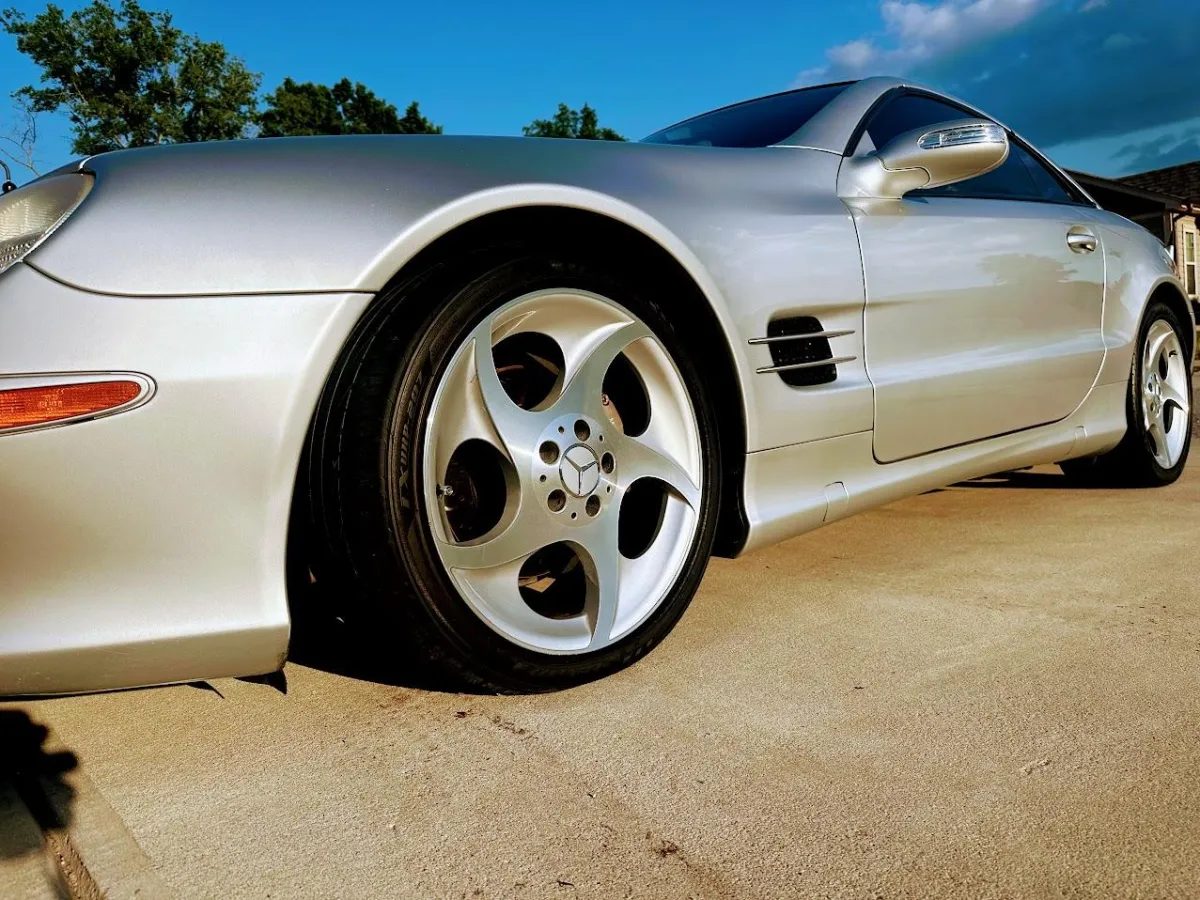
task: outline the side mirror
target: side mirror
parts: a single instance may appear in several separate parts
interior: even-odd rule
[[[906,132],[896,137],[882,148],[866,155],[846,160],[839,180],[840,196],[881,199],[900,199],[909,191],[953,184],[990,172],[1005,162],[1009,152],[1008,134],[1000,126],[982,119],[966,118]]]

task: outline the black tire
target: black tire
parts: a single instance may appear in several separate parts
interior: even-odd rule
[[[382,637],[402,669],[428,666],[455,685],[492,692],[534,692],[560,689],[604,676],[634,663],[656,646],[673,628],[697,590],[709,559],[716,529],[721,472],[716,419],[702,379],[677,324],[648,289],[636,289],[630,276],[606,272],[599,264],[575,255],[525,255],[511,251],[446,262],[385,293],[358,331],[323,398],[309,450],[310,532],[316,540],[314,567],[323,594],[349,601],[344,616]],[[612,646],[574,656],[539,653],[510,642],[483,623],[460,596],[434,550],[421,480],[424,428],[440,378],[466,334],[490,312],[517,296],[547,287],[583,289],[607,297],[639,316],[652,330],[673,359],[691,396],[700,432],[703,485],[696,535],[680,574],[663,603],[638,627]]]
[[[1081,485],[1100,487],[1155,487],[1169,485],[1179,478],[1186,464],[1191,444],[1192,422],[1185,422],[1186,433],[1180,458],[1171,468],[1163,468],[1155,457],[1153,440],[1146,427],[1140,412],[1140,388],[1143,378],[1143,356],[1148,334],[1156,321],[1166,321],[1175,332],[1185,353],[1194,353],[1194,336],[1171,307],[1159,300],[1149,304],[1143,317],[1135,347],[1126,406],[1127,432],[1116,448],[1102,455],[1066,461],[1058,463],[1064,474]],[[1189,408],[1193,402],[1191,377],[1187,381]],[[1187,365],[1190,377],[1191,363],[1190,356]]]

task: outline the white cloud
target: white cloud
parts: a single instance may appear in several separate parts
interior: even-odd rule
[[[904,43],[934,45],[958,45],[969,42],[987,33],[1008,30],[1024,22],[1042,6],[1046,5],[1045,0],[976,0],[966,3],[947,0],[932,5],[910,0],[883,0],[881,11],[886,28]]]
[[[952,52],[985,38],[1012,30],[1027,21],[1055,0],[941,0],[931,3],[914,0],[882,0],[879,8],[885,31],[879,38],[864,37],[829,49],[826,53],[827,65],[803,71],[798,80],[806,83],[818,78],[860,77],[867,74],[901,74],[915,65]]]
[[[878,53],[877,49],[869,40],[856,40],[830,49],[826,55],[833,64],[850,68],[859,69],[869,66],[874,60]]]
[[[1103,41],[1102,48],[1106,50],[1121,50],[1142,44],[1147,43],[1147,39],[1139,35],[1131,36],[1122,32],[1118,32],[1110,35]]]
[[[1100,174],[1115,171],[1133,163],[1149,169],[1154,145],[1118,158],[1113,155],[1132,142],[1124,138],[1136,132],[1166,128],[1183,121],[1200,120],[1200,92],[1164,90],[1162,72],[1192,71],[1200,41],[1200,16],[1179,16],[1177,0],[962,0],[876,0],[878,30],[827,52],[823,65],[800,74],[805,84],[883,74],[908,76],[961,97],[1003,120],[1036,145],[1048,148],[1088,145],[1072,155]],[[1178,137],[1169,148],[1173,158],[1194,150],[1200,134]]]

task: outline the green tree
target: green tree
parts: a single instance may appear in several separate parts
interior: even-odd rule
[[[287,77],[281,85],[265,98],[266,108],[259,118],[260,137],[306,135],[377,134],[441,134],[442,128],[421,115],[417,101],[410,103],[404,116],[400,116],[396,107],[382,99],[361,83],[354,83],[344,78],[331,87],[310,82],[299,83]]]
[[[627,140],[611,128],[599,127],[597,112],[585,102],[581,110],[570,109],[565,103],[560,103],[554,118],[535,120],[523,129],[525,136],[538,137],[565,138],[617,141]]]
[[[40,86],[27,85],[14,92],[15,99],[27,101],[33,113],[65,111],[73,127],[72,151],[84,155],[127,147],[245,137],[255,117],[259,76],[249,71],[240,59],[230,56],[221,43],[202,41],[173,27],[170,13],[144,10],[136,0],[123,0],[116,10],[105,0],[95,1],[68,16],[53,3],[31,20],[13,8],[0,12],[0,26],[17,40],[17,48],[42,69]]]

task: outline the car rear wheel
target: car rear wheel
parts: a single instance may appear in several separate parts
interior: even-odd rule
[[[630,664],[653,648],[677,622],[699,585],[713,543],[720,475],[716,428],[699,373],[663,306],[591,265],[548,258],[523,258],[486,266],[484,274],[451,287],[440,278],[380,301],[391,312],[377,315],[352,352],[313,454],[316,505],[334,571],[375,627],[394,629],[428,661],[474,686],[500,691],[552,690],[604,675]]]
[[[1067,461],[1060,464],[1065,474],[1081,482],[1097,485],[1158,486],[1173,483],[1183,471],[1190,448],[1192,428],[1192,340],[1175,311],[1164,303],[1154,302],[1148,308],[1143,320],[1133,361],[1127,405],[1128,430],[1120,445],[1102,456]]]

